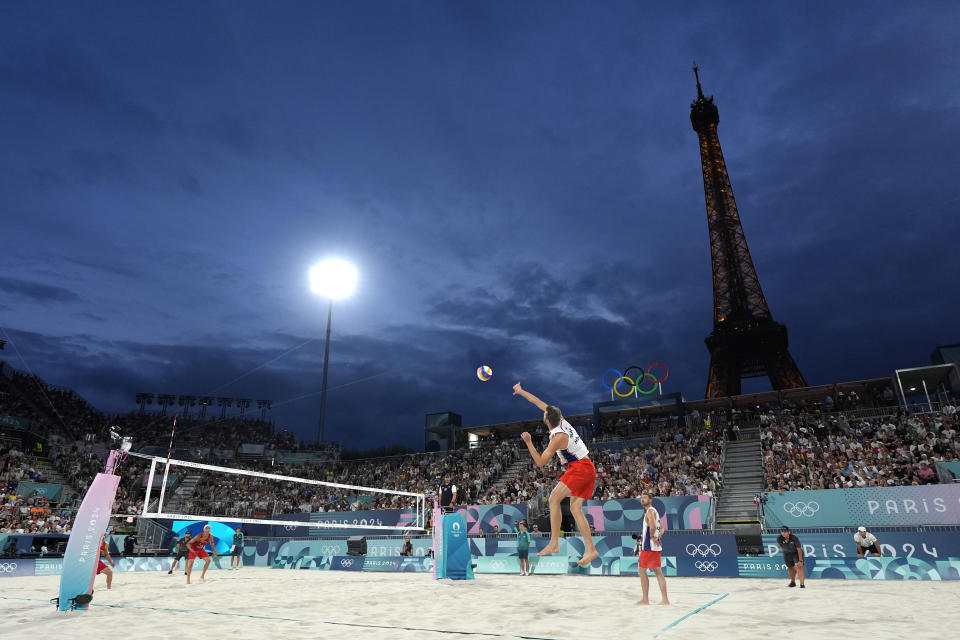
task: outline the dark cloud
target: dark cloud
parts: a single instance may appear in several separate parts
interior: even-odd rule
[[[83,299],[74,292],[65,288],[21,279],[0,277],[0,291],[11,297],[16,297],[42,303],[67,303],[78,302]]]

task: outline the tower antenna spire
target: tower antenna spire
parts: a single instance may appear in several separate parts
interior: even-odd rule
[[[694,60],[693,72],[694,70],[695,75],[698,94],[698,98],[703,100],[704,96],[703,95],[698,72],[699,68]]]

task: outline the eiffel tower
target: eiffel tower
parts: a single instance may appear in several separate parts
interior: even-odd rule
[[[719,114],[712,97],[704,97],[700,83],[698,69],[694,66],[698,97],[691,105],[690,120],[699,140],[711,251],[714,308],[713,331],[704,341],[711,355],[706,398],[740,395],[742,379],[767,375],[774,389],[806,387],[806,382],[789,352],[786,326],[774,321],[761,288],[742,227],[717,132]]]

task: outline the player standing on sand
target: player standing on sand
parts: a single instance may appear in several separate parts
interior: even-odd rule
[[[111,589],[113,573],[111,567],[115,567],[115,564],[110,555],[106,539],[102,539],[99,550],[98,559],[98,567],[96,573],[98,575],[103,572],[106,577],[106,586],[108,590]],[[99,555],[105,556],[109,567],[103,561],[99,559]]]
[[[210,564],[210,555],[203,549],[208,542],[211,547],[213,555],[217,556],[216,545],[216,541],[210,532],[212,526],[206,525],[201,533],[195,536],[188,541],[189,556],[187,562],[187,584],[191,584],[190,579],[194,562],[196,558],[203,558],[205,561],[203,569],[201,573],[201,580],[205,582],[205,574]]]
[[[559,532],[562,519],[561,502],[569,496],[572,514],[585,544],[585,553],[578,562],[578,566],[586,566],[599,555],[594,545],[589,524],[583,512],[583,501],[592,498],[596,480],[596,468],[588,456],[589,451],[575,430],[563,417],[558,407],[548,405],[532,394],[524,390],[519,382],[513,386],[514,395],[519,395],[543,411],[543,420],[549,431],[550,439],[546,450],[541,454],[534,448],[529,432],[523,432],[521,436],[537,466],[542,468],[555,453],[566,467],[566,471],[551,493],[549,500],[550,508],[551,536],[549,544],[536,555],[541,556],[559,553]]]
[[[663,533],[660,515],[652,505],[652,495],[648,492],[642,492],[641,497],[641,502],[645,510],[641,540],[641,551],[638,563],[638,571],[641,579],[642,599],[636,603],[642,605],[649,605],[649,580],[646,569],[652,570],[656,576],[662,597],[660,605],[669,605],[666,582],[661,566],[662,537]]]

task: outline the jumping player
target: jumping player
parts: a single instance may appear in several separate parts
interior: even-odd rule
[[[189,531],[185,530],[182,537],[176,541],[174,549],[175,553],[175,558],[170,570],[168,571],[168,575],[172,574],[174,570],[177,570],[181,559],[184,561],[184,565],[186,565],[189,552],[188,546],[191,536]]]
[[[660,515],[652,504],[652,495],[648,492],[642,492],[640,501],[645,509],[641,540],[641,550],[638,569],[641,580],[642,598],[637,605],[649,605],[649,580],[646,569],[652,570],[656,576],[662,597],[660,605],[669,605],[666,582],[661,566],[662,537],[663,533]]]
[[[98,560],[98,565],[96,574],[104,573],[106,577],[106,586],[108,590],[111,590],[113,573],[111,567],[115,567],[115,564],[110,555],[107,543],[105,539],[102,539],[99,549]],[[109,566],[99,559],[100,554],[101,555],[105,556]]]
[[[210,533],[211,529],[211,525],[206,525],[201,533],[191,538],[188,543],[189,555],[187,562],[187,584],[191,584],[190,579],[195,558],[204,558],[204,565],[201,575],[201,580],[205,583],[205,574],[210,564],[210,556],[206,551],[204,547],[209,542],[214,556],[217,555],[215,538]]]
[[[542,454],[534,448],[529,432],[523,432],[521,436],[537,466],[542,468],[555,453],[566,467],[566,471],[551,493],[549,500],[550,508],[551,536],[549,544],[536,555],[543,556],[559,553],[559,532],[562,519],[561,502],[569,496],[572,514],[585,544],[585,553],[578,562],[578,566],[586,566],[599,555],[593,542],[590,526],[583,512],[583,502],[592,497],[595,488],[596,476],[595,466],[588,456],[589,451],[575,430],[563,417],[558,407],[548,405],[532,394],[524,390],[519,382],[513,386],[514,394],[525,398],[543,412],[543,421],[549,430],[550,438],[548,445]]]

